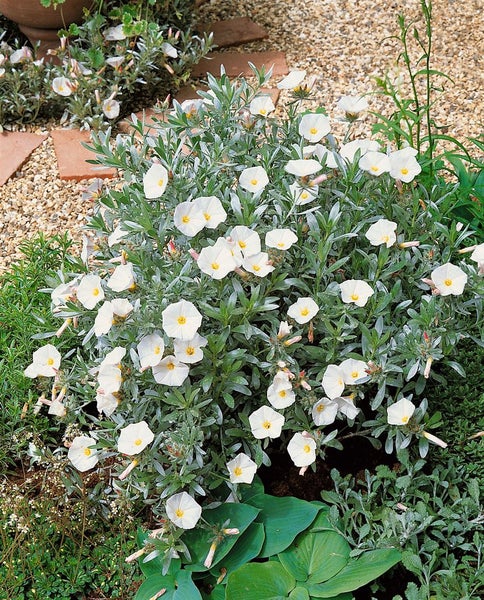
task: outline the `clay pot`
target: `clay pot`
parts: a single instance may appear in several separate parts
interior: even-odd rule
[[[93,0],[67,0],[56,8],[46,8],[41,5],[39,0],[0,0],[0,13],[9,19],[18,24],[20,30],[34,46],[40,41],[39,56],[45,56],[48,50],[59,47],[58,29],[67,28],[72,23],[78,23],[82,21],[84,7],[89,8],[94,4]]]

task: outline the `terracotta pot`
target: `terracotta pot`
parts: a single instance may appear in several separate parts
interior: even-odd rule
[[[94,4],[93,0],[67,0],[56,8],[46,8],[41,5],[39,0],[0,0],[0,11],[4,16],[18,24],[19,28],[33,45],[40,41],[39,55],[44,57],[48,50],[59,46],[59,40],[57,33],[59,29],[66,28],[72,23],[78,23],[82,21],[84,7],[89,8]]]

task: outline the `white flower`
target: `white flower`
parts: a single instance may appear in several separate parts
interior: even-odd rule
[[[350,395],[346,397],[337,397],[333,400],[338,404],[338,411],[345,415],[348,419],[352,420],[356,418],[356,417],[361,410],[355,406],[353,399]]]
[[[368,107],[368,103],[365,97],[359,96],[343,95],[337,103],[337,107],[341,110],[345,112],[348,117],[354,118],[358,116],[361,112],[365,111]]]
[[[98,412],[103,413],[108,417],[115,411],[119,403],[118,398],[112,393],[103,393],[99,390],[97,390],[96,397],[97,408]]]
[[[265,95],[255,97],[251,102],[249,106],[249,111],[252,115],[257,116],[262,116],[264,117],[275,110],[275,106],[270,96]]]
[[[122,24],[115,27],[110,27],[105,30],[103,34],[105,40],[110,41],[120,41],[126,39],[127,36],[125,35],[123,30],[124,26]]]
[[[276,268],[270,263],[268,254],[265,252],[260,252],[256,254],[252,254],[244,259],[242,265],[245,270],[249,272],[258,277],[264,277],[274,270]]]
[[[135,279],[133,267],[132,263],[128,262],[128,263],[119,265],[116,267],[113,273],[107,282],[107,286],[114,291],[119,292],[127,290],[134,288],[135,284]]]
[[[153,367],[160,363],[163,357],[164,347],[164,340],[159,334],[155,333],[144,336],[137,345],[137,350],[140,361],[141,370],[143,370],[149,367]]]
[[[203,358],[203,352],[202,347],[207,346],[207,339],[197,333],[192,340],[174,340],[174,348],[175,358],[184,363],[190,364],[200,362]]]
[[[380,219],[371,225],[365,235],[365,236],[370,242],[372,246],[377,246],[385,243],[387,248],[392,246],[396,241],[396,233],[397,223],[384,219]]]
[[[319,308],[315,301],[309,297],[303,297],[298,299],[296,303],[292,304],[289,308],[287,312],[288,316],[294,319],[297,323],[302,324],[306,323],[312,319],[318,312]]]
[[[261,251],[261,243],[259,235],[257,232],[245,226],[237,226],[232,229],[230,236],[230,240],[233,241],[240,250],[245,258],[246,257],[257,254]]]
[[[188,237],[193,237],[203,229],[206,224],[206,220],[202,211],[198,205],[190,201],[186,201],[177,205],[174,212],[174,224],[182,233]]]
[[[215,229],[218,225],[226,220],[227,214],[222,205],[221,201],[216,196],[209,196],[207,197],[204,196],[193,199],[193,205],[201,211],[205,220],[205,227],[208,229]]]
[[[118,117],[120,113],[120,102],[114,99],[109,98],[104,100],[102,105],[102,109],[105,116],[109,119],[114,119]]]
[[[219,280],[223,278],[237,267],[238,263],[228,242],[223,238],[219,238],[213,246],[208,246],[202,249],[197,259],[197,263],[201,271],[214,279]]]
[[[341,157],[351,164],[354,160],[358,151],[360,157],[366,153],[372,151],[378,151],[380,147],[377,141],[366,139],[358,139],[347,143],[341,146],[339,153]]]
[[[99,337],[108,333],[113,325],[114,319],[114,313],[111,301],[106,301],[100,307],[94,321],[94,331],[96,336]]]
[[[477,262],[478,264],[478,270],[480,275],[484,274],[484,243],[482,244],[476,245],[471,255],[470,254],[470,259]]]
[[[23,47],[12,52],[9,58],[11,64],[17,64],[21,62],[26,61],[32,60],[33,57],[32,52],[27,46],[23,46]]]
[[[367,363],[363,361],[350,358],[343,361],[339,366],[343,373],[343,377],[344,383],[348,385],[355,384],[357,380],[368,376],[366,370],[368,367]]]
[[[153,375],[156,382],[160,384],[175,387],[181,386],[188,376],[189,372],[189,367],[175,358],[175,356],[170,355],[165,357],[162,361],[152,368]]]
[[[166,512],[169,519],[178,527],[185,529],[193,529],[196,525],[200,518],[202,510],[201,506],[186,492],[181,492],[170,497],[166,503]]]
[[[48,414],[51,414],[60,417],[64,417],[67,413],[66,407],[64,405],[61,400],[55,399],[51,402],[51,403],[49,407]]]
[[[149,199],[157,198],[162,196],[166,188],[168,181],[168,170],[162,165],[154,162],[145,174],[143,178],[144,196]]]
[[[106,58],[106,64],[107,64],[115,69],[118,69],[125,60],[125,56],[121,55],[122,56],[115,56]]]
[[[307,187],[302,187],[299,183],[295,182],[289,186],[290,191],[296,205],[302,206],[311,202],[317,198],[319,189],[318,185]]]
[[[164,42],[161,46],[161,49],[165,55],[171,58],[177,58],[178,56],[178,52],[176,48],[168,42]]]
[[[51,301],[54,306],[59,306],[64,305],[68,301],[74,301],[76,293],[77,278],[67,283],[62,283],[52,290],[51,295]]]
[[[252,433],[256,439],[263,439],[268,437],[272,439],[280,436],[285,420],[284,416],[267,406],[262,406],[251,414],[249,417],[249,421]]]
[[[288,250],[292,245],[298,241],[297,235],[289,229],[275,229],[266,233],[265,240],[265,246],[275,248],[282,250]]]
[[[312,409],[312,417],[314,422],[316,426],[323,426],[331,424],[335,421],[338,410],[338,404],[334,401],[328,398],[323,398],[315,403]]]
[[[295,401],[296,397],[291,384],[288,374],[284,371],[279,371],[275,376],[272,383],[267,390],[267,399],[274,408],[278,409],[282,409],[292,405]]]
[[[48,344],[36,350],[33,354],[32,362],[24,371],[24,376],[31,378],[35,378],[39,376],[48,377],[54,377],[59,369],[61,360],[61,355],[57,348],[51,344]]]
[[[100,364],[98,369],[100,369],[107,365],[119,365],[121,361],[126,355],[126,348],[118,346],[109,351],[106,355]]]
[[[239,179],[239,185],[245,190],[254,194],[262,191],[269,182],[268,175],[263,167],[256,166],[244,169],[241,173]]]
[[[322,144],[318,144],[308,147],[312,149],[313,156],[314,156],[318,159],[320,163],[326,166],[331,169],[335,169],[338,168],[338,164],[336,160],[336,152],[330,150]]]
[[[387,418],[388,424],[393,425],[406,425],[412,416],[416,407],[409,399],[403,398],[395,403],[391,405],[387,408]]]
[[[108,237],[108,246],[111,247],[119,243],[129,232],[123,230],[121,226],[119,224]]]
[[[104,395],[109,394],[113,394],[119,391],[123,382],[121,368],[117,365],[108,364],[102,366],[99,370],[97,377],[97,381],[99,386],[98,393]]]
[[[292,159],[294,160],[289,160],[285,166],[285,171],[296,176],[301,177],[306,177],[315,173],[321,170],[322,166],[320,162],[314,159]]]
[[[234,459],[228,462],[226,466],[230,476],[230,481],[233,483],[252,483],[254,477],[257,470],[257,465],[251,458],[244,453],[239,453]]]
[[[69,448],[68,454],[68,458],[74,467],[79,471],[84,472],[94,467],[99,460],[97,450],[92,447],[96,444],[96,440],[87,436],[81,435],[74,438]]]
[[[306,70],[292,70],[284,79],[277,83],[277,88],[280,89],[294,90],[294,89],[298,88],[306,76]]]
[[[362,307],[365,306],[370,296],[374,294],[374,290],[363,280],[348,280],[340,284],[341,295],[343,303],[354,303],[358,306]]]
[[[369,151],[364,154],[359,160],[359,168],[375,176],[378,176],[385,172],[389,172],[391,167],[389,157],[385,153]]]
[[[389,157],[390,167],[389,173],[392,178],[399,180],[405,183],[408,183],[414,179],[414,177],[420,173],[422,169],[416,158],[417,150],[409,147],[390,153]]]
[[[171,304],[162,311],[162,327],[166,334],[171,337],[183,340],[192,340],[201,324],[202,316],[193,303],[182,299],[179,302]]]
[[[433,270],[430,277],[441,296],[458,295],[462,294],[467,280],[467,275],[462,269],[450,263],[447,263]]]
[[[316,113],[308,113],[303,115],[299,124],[298,132],[305,139],[311,143],[319,142],[320,140],[330,132],[330,126],[328,117],[322,114]]]
[[[72,95],[73,91],[75,88],[74,84],[66,77],[55,77],[52,82],[52,88],[55,93],[62,96],[66,97]]]
[[[98,275],[90,274],[86,274],[80,281],[77,291],[77,298],[79,301],[86,309],[91,310],[95,307],[98,302],[104,300],[104,292],[102,288],[101,279]]]
[[[148,446],[154,440],[154,434],[150,429],[148,425],[145,421],[141,421],[129,425],[120,430],[120,434],[117,445],[118,452],[130,456],[138,454]]]
[[[330,363],[327,367],[323,376],[322,385],[326,395],[330,399],[334,399],[341,396],[345,386],[344,381],[344,375],[343,370],[338,366]]]
[[[296,467],[303,467],[312,464],[316,459],[316,441],[306,432],[296,432],[289,442],[287,448],[289,454],[293,462]]]

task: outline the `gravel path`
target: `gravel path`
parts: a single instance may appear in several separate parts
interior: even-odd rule
[[[259,0],[209,0],[199,8],[201,21],[208,22],[246,15],[265,28],[269,39],[244,46],[240,51],[282,50],[286,53],[289,66],[293,69],[307,69],[309,75],[316,76],[315,103],[325,106],[331,115],[335,115],[335,102],[344,94],[367,93],[375,89],[374,78],[390,70],[396,74],[396,59],[400,48],[393,36],[398,34],[397,15],[403,11],[407,19],[420,19],[420,2],[416,0],[298,0],[272,0],[270,5]],[[439,125],[446,126],[448,134],[462,141],[467,136],[479,136],[483,134],[484,108],[482,93],[484,86],[484,61],[483,0],[433,0],[434,42],[433,67],[447,73],[455,83],[445,83],[445,94],[436,106],[434,114]],[[68,230],[75,239],[79,239],[79,227],[92,209],[91,203],[81,199],[81,192],[89,182],[65,182],[58,178],[52,143],[49,138],[33,154],[21,170],[0,189],[0,272],[20,258],[19,243],[39,231],[50,234]],[[388,113],[391,107],[380,98],[370,97],[370,109]],[[361,131],[369,132],[370,125],[366,120]]]

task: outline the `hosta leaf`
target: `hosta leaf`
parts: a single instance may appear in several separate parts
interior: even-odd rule
[[[252,563],[244,565],[229,576],[226,591],[226,600],[287,600],[290,592],[295,588],[296,582],[294,578],[289,574],[279,562],[275,561],[271,561],[264,563]]]

